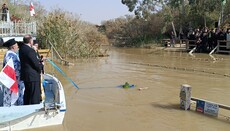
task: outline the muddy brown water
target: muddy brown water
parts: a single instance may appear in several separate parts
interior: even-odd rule
[[[79,86],[80,90],[78,90],[67,80],[59,73],[57,72],[46,62],[46,72],[54,72],[61,81],[64,86],[67,104],[67,111],[62,125],[33,129],[33,131],[123,131],[152,131],[156,130],[163,131],[173,130],[178,131],[184,130],[211,131],[220,131],[229,130],[230,126],[229,115],[230,117],[230,111],[226,110],[219,110],[219,117],[211,117],[194,111],[194,104],[191,111],[184,111],[179,108],[179,98],[180,86],[183,84],[188,84],[192,86],[192,96],[223,104],[230,105],[230,87],[230,59],[229,55],[220,55],[214,54],[212,58],[207,54],[195,54],[192,56],[184,52],[175,52],[151,49],[128,49],[130,48],[120,49],[109,47],[109,57],[93,58],[85,60],[79,60],[74,62],[75,66],[63,66],[59,65],[62,70]],[[116,87],[126,82],[137,85],[135,88],[125,89]],[[147,87],[148,89],[140,91],[137,89]]]

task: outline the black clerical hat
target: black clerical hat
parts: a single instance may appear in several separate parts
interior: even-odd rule
[[[3,46],[8,47],[9,47],[17,43],[14,38],[12,39],[11,39],[7,41],[4,43],[3,42]]]

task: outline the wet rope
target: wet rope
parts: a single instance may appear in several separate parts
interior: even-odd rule
[[[73,80],[68,77],[67,76],[54,62],[49,59],[47,59],[50,64],[57,70],[69,81],[79,90],[79,86],[78,88],[77,84],[74,83]]]
[[[223,58],[217,58],[209,56],[211,57],[209,58],[195,58],[195,56],[188,57],[178,56],[170,56],[170,58],[182,59],[189,60],[199,61],[208,62],[213,62],[222,61],[225,59]],[[159,56],[168,57],[162,54],[164,53],[161,54],[161,50],[157,50],[149,53],[146,54],[151,55]],[[187,53],[183,55],[189,55]]]

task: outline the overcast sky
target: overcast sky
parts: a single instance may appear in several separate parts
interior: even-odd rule
[[[124,16],[127,14],[133,14],[129,12],[128,13],[128,8],[120,2],[122,1],[120,0],[38,0],[47,10],[51,10],[57,7],[58,7],[67,11],[69,11],[75,13],[79,15],[81,20],[87,21],[92,23],[95,24],[99,24],[104,20],[108,20],[120,17],[120,16]]]

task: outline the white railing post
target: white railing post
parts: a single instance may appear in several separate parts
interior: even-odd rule
[[[10,22],[10,18],[9,11],[7,11],[7,22]]]

